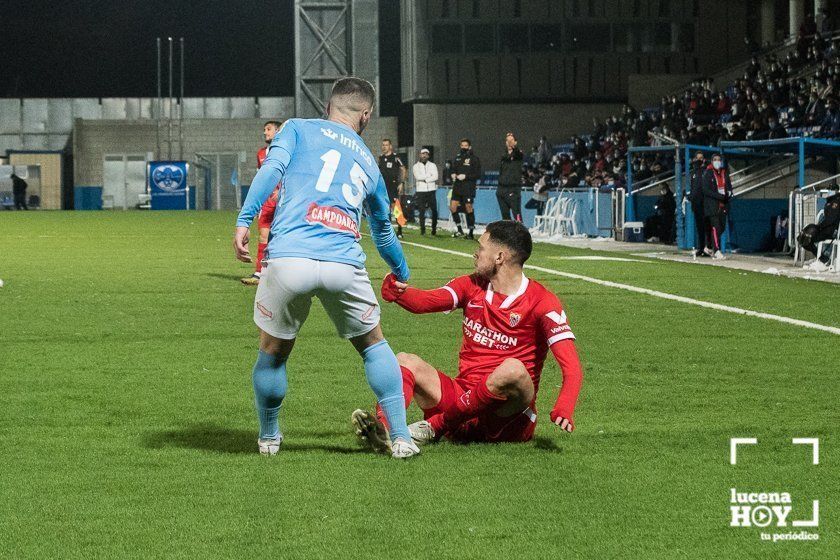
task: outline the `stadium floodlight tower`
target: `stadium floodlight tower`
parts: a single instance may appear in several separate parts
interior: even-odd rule
[[[297,117],[308,118],[323,116],[326,100],[332,83],[338,78],[349,75],[354,75],[368,80],[379,90],[378,24],[378,2],[374,0],[295,0],[295,71],[296,75],[295,108]],[[376,106],[373,110],[378,114]]]

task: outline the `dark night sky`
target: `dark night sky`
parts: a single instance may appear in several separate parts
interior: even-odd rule
[[[293,0],[113,0],[109,1],[75,0],[64,2],[37,0],[0,0],[2,27],[0,34],[0,97],[152,97],[156,95],[156,66],[155,37],[185,37],[185,95],[189,97],[214,96],[292,96],[294,92]],[[380,8],[381,49],[381,109],[383,114],[395,114],[399,107],[399,3],[384,1]],[[176,65],[175,92],[178,88],[177,64],[178,51],[176,38],[175,55]],[[164,39],[164,73],[166,68],[166,43]],[[168,85],[164,77],[164,96]]]

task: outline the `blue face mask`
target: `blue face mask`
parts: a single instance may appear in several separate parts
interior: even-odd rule
[[[723,166],[722,161],[718,160],[714,161],[713,162],[713,168],[717,170],[720,170]]]

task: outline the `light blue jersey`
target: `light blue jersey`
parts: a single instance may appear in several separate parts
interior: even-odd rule
[[[270,238],[266,253],[267,258],[296,257],[349,264],[362,269],[366,258],[359,242],[361,236],[359,229],[363,205],[367,205],[371,236],[380,254],[398,278],[408,280],[409,271],[402,249],[391,226],[387,190],[375,159],[358,134],[346,125],[322,119],[289,119],[283,126],[270,145],[266,159],[255,177],[237,220],[237,226],[248,227],[279,181],[283,184],[272,225]]]

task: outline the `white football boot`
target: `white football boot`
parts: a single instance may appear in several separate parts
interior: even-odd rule
[[[405,440],[401,438],[397,438],[391,445],[391,454],[394,459],[407,459],[419,455],[421,451],[419,447],[414,442]]]
[[[266,456],[273,456],[277,454],[283,441],[283,437],[281,433],[277,438],[271,439],[263,439],[261,438],[257,441],[260,454]]]
[[[382,423],[377,419],[375,415],[365,410],[357,409],[351,415],[351,423],[357,436],[362,444],[368,446],[375,451],[379,453],[392,453],[392,448],[390,439],[387,431]]]
[[[411,424],[408,427],[413,441],[419,445],[424,445],[435,441],[435,433],[430,423],[426,420],[422,420]]]

